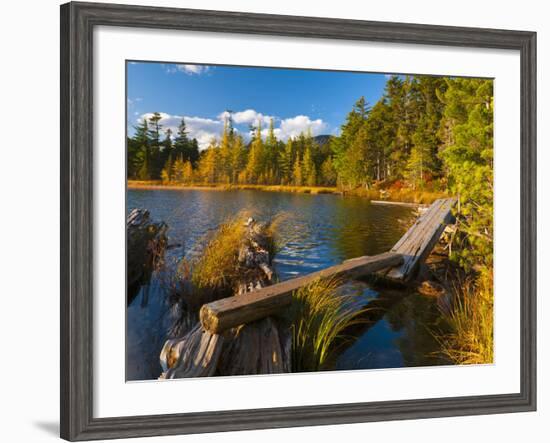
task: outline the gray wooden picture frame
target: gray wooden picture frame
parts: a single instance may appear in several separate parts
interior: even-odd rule
[[[61,301],[61,437],[70,441],[82,440],[212,432],[317,425],[528,411],[536,410],[536,33],[530,32],[304,17],[88,3],[69,3],[61,6]],[[93,102],[92,79],[94,26],[112,26],[220,32],[300,37],[506,49],[519,51],[521,63],[521,265],[519,270],[521,278],[521,393],[462,397],[227,411],[212,411],[195,413],[99,418],[93,417],[93,221]]]

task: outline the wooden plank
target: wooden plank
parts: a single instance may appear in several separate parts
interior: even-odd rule
[[[419,264],[425,259],[439,239],[447,224],[451,221],[452,215],[451,211],[456,202],[454,198],[436,200],[430,207],[414,224],[394,246],[390,251],[403,255],[403,262],[400,266],[391,268],[384,276],[393,280],[399,280],[406,281],[410,279]]]
[[[398,266],[404,259],[399,253],[388,252],[375,256],[369,256],[359,257],[305,276],[299,277],[241,295],[227,298],[203,305],[200,311],[200,321],[204,328],[211,333],[218,333],[233,327],[266,317],[277,312],[282,308],[290,304],[292,297],[292,292],[310,283],[319,278],[338,277],[358,278],[389,267]]]

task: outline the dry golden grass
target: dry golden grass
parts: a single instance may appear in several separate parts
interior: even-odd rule
[[[246,215],[242,213],[231,219],[227,220],[218,227],[218,229],[205,239],[205,245],[199,258],[191,264],[192,270],[192,275],[191,280],[194,286],[199,289],[206,288],[213,290],[219,290],[231,285],[238,278],[239,268],[238,257],[239,249],[244,237],[246,228],[244,222],[246,219]]]
[[[492,274],[486,270],[476,281],[468,279],[455,285],[453,290],[455,299],[453,308],[449,318],[450,333],[440,337],[443,353],[448,358],[455,364],[485,364],[492,363],[494,347],[493,338],[493,281]]]
[[[359,188],[347,190],[342,190],[336,187],[326,186],[304,186],[282,185],[237,184],[219,184],[197,183],[189,184],[163,183],[159,180],[153,181],[144,181],[128,180],[128,189],[195,189],[225,191],[228,190],[256,190],[268,192],[276,192],[303,193],[315,195],[320,194],[343,194],[353,196],[357,196],[371,200],[378,200],[385,199],[389,201],[424,204],[429,204],[439,198],[449,197],[446,193],[442,192],[415,190],[404,188],[388,191],[377,189],[373,189]]]

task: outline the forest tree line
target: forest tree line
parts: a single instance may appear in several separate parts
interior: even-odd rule
[[[399,180],[415,190],[435,181],[447,181],[452,160],[447,152],[455,143],[455,126],[466,121],[465,108],[477,101],[485,105],[487,112],[492,104],[492,83],[488,80],[414,76],[401,77],[393,76],[387,82],[382,98],[372,108],[362,96],[354,105],[341,128],[339,136],[324,137],[330,142],[319,143],[309,132],[283,142],[275,137],[274,122],[270,122],[266,137],[262,137],[261,121],[257,123],[248,142],[233,128],[231,115],[226,119],[221,137],[212,139],[207,149],[199,151],[197,140],[189,138],[183,118],[175,135],[169,129],[162,130],[160,114],[156,113],[136,126],[134,136],[128,138],[128,178],[142,180],[159,180],[178,183],[275,184],[305,186],[338,186],[348,189],[370,186],[375,183]],[[492,123],[492,112],[485,116]]]
[[[261,121],[254,127],[248,142],[234,129],[230,113],[219,138],[212,139],[208,147],[200,151],[196,140],[189,138],[183,118],[176,134],[160,126],[161,115],[156,113],[136,126],[134,136],[128,138],[128,179],[161,180],[168,183],[291,185],[298,186],[337,186],[343,189],[369,188],[374,185],[380,188],[395,186],[446,191],[459,196],[464,220],[463,232],[468,231],[469,243],[476,256],[476,262],[492,260],[493,138],[493,100],[492,81],[483,79],[421,76],[393,76],[387,80],[383,96],[372,106],[361,96],[347,116],[338,136],[325,137],[322,144],[309,131],[283,142],[276,137],[273,119],[267,129],[267,135],[263,138]]]

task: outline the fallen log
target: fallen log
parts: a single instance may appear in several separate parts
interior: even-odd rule
[[[396,281],[407,282],[414,276],[420,263],[424,261],[440,238],[445,228],[452,220],[452,209],[456,202],[456,198],[449,198],[445,199],[438,199],[419,217],[413,225],[394,246],[390,252],[401,254],[403,257],[403,261],[399,266],[386,269],[379,273],[380,276],[391,281]]]
[[[175,378],[200,377],[215,375],[237,375],[268,374],[290,372],[290,357],[291,337],[286,328],[280,326],[277,320],[270,317],[266,317],[257,321],[226,330],[220,334],[205,329],[199,321],[189,332],[180,337],[167,340],[160,354],[160,361],[163,371],[161,377],[166,379]],[[246,222],[247,229],[239,251],[238,266],[243,267],[243,280],[236,284],[236,295],[230,298],[237,299],[245,296],[247,292],[271,283],[273,276],[266,232],[267,226],[256,222],[250,218]]]
[[[229,297],[203,305],[200,311],[200,320],[204,329],[213,333],[219,333],[227,329],[254,321],[276,313],[291,303],[293,292],[319,278],[336,277],[359,278],[383,269],[398,265],[404,260],[400,254],[390,253],[384,253],[376,256],[367,256],[355,258],[311,274],[289,280],[244,294],[238,297]]]
[[[428,206],[429,205],[419,203],[403,202],[384,200],[372,200],[371,199],[370,204],[377,205],[383,205],[398,206],[416,208],[427,208]]]

